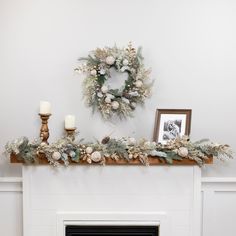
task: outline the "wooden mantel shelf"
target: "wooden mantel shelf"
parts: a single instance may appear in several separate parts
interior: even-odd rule
[[[194,161],[189,159],[184,159],[180,161],[174,160],[173,159],[173,164],[169,164],[158,158],[153,157],[149,157],[149,165],[196,165],[198,164]],[[138,159],[136,159],[130,160],[128,163],[125,159],[121,159],[118,161],[114,161],[113,159],[109,158],[107,158],[106,161],[106,165],[142,165]],[[37,164],[42,165],[49,165],[48,161],[45,156],[44,154],[41,154],[37,156]],[[25,163],[23,160],[19,160],[15,154],[13,152],[10,157],[10,162],[13,163],[20,163],[24,164]],[[69,163],[71,164],[80,165],[97,165],[97,163],[88,164],[86,161],[80,161],[79,163],[73,162]],[[209,159],[205,161],[205,164],[212,164],[213,162],[213,157],[209,157]]]

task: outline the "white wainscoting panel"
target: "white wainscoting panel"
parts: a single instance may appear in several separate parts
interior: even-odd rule
[[[23,226],[22,215],[22,178],[1,177],[0,180],[0,236],[21,236],[23,235],[22,230]]]
[[[214,178],[211,177],[207,178],[202,178],[202,200],[203,208],[202,206],[203,211],[202,226],[202,236],[235,236],[236,234],[236,178]]]

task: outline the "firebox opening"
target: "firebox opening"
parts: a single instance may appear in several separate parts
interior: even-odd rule
[[[157,226],[66,226],[66,236],[158,236],[159,234],[159,227]]]

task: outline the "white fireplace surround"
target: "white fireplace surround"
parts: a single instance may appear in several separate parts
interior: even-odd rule
[[[229,236],[234,236],[236,231],[236,227],[232,219],[236,218],[236,207],[235,203],[236,197],[236,178],[228,177],[220,178],[206,177],[201,179],[202,185],[201,190],[202,188],[202,232],[201,236],[209,236],[213,235],[218,236],[226,234]],[[22,231],[23,224],[22,223],[22,178],[16,177],[0,177],[0,216],[1,220],[0,225],[0,235],[15,236],[23,236]],[[57,221],[62,225],[65,219],[65,225],[74,222],[70,219],[76,219],[78,214],[82,214],[82,212],[65,212],[57,212]],[[168,219],[167,214],[161,222],[166,222]],[[216,223],[220,221],[220,224]]]
[[[65,236],[65,230],[66,226],[73,225],[83,226],[87,225],[92,226],[108,226],[112,225],[113,226],[155,226],[159,227],[159,235],[168,235],[168,223],[167,216],[165,212],[158,212],[154,213],[142,212],[131,213],[123,212],[99,212],[101,213],[93,212],[57,212],[57,236]]]
[[[23,206],[24,236],[64,236],[66,225],[155,225],[159,226],[160,236],[201,236],[201,169],[196,166],[152,166],[148,167],[142,166],[71,166],[66,168],[61,167],[56,170],[49,166],[23,166]]]

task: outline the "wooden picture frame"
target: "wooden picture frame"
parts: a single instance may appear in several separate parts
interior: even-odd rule
[[[169,140],[176,138],[177,136],[190,135],[192,110],[190,109],[157,109],[156,111],[155,124],[153,136],[153,141],[164,144]]]

